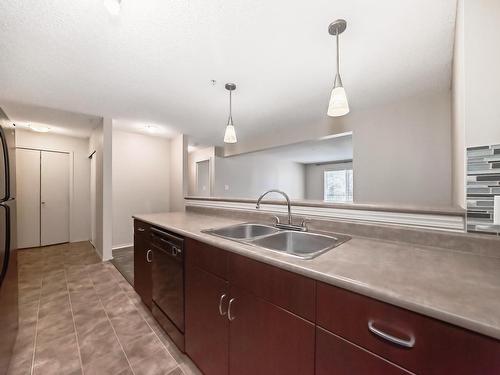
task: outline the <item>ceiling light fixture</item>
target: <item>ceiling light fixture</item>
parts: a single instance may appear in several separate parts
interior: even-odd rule
[[[113,16],[118,16],[120,12],[121,8],[121,0],[104,0],[104,5],[109,13]]]
[[[41,125],[31,125],[31,124],[27,126],[32,130],[36,132],[45,133],[50,131],[50,127]]]
[[[340,62],[339,39],[340,34],[345,31],[347,24],[345,20],[339,19],[330,24],[328,30],[330,34],[336,36],[337,67],[333,91],[332,89],[327,115],[334,117],[341,116],[345,115],[349,113],[349,106],[345,90],[343,86],[340,74]]]
[[[149,133],[153,134],[157,133],[158,129],[156,126],[152,125],[145,125],[143,129]]]
[[[226,83],[225,87],[229,92],[229,115],[227,124],[224,137],[224,142],[227,143],[236,143],[237,139],[232,117],[232,91],[236,89],[236,85],[233,83]]]

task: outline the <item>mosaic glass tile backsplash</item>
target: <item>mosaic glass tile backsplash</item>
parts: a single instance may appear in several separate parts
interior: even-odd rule
[[[500,231],[499,226],[494,226],[493,221],[494,196],[500,196],[500,145],[487,145],[489,146],[472,147],[467,149],[467,231],[474,232],[486,233],[494,235],[500,235]]]

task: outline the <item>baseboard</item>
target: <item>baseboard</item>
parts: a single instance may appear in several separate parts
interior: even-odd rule
[[[133,243],[129,244],[119,245],[112,247],[113,252],[115,250],[118,250],[126,248],[133,247]]]

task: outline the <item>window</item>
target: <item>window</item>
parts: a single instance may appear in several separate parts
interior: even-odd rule
[[[345,169],[343,170],[332,170],[324,171],[324,201],[331,202],[353,202],[353,169]]]

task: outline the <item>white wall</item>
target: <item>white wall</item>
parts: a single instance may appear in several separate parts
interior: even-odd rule
[[[93,244],[98,254],[102,259],[104,254],[103,249],[103,127],[101,123],[93,132],[89,138],[88,155],[95,151],[93,158],[95,158],[95,177],[94,186],[91,186],[89,181],[89,188],[95,190],[95,200],[93,209],[95,217],[91,217],[91,226],[95,234],[95,238]]]
[[[353,163],[355,203],[368,203],[412,205],[423,207],[433,206],[437,207],[452,206],[451,161],[451,91],[441,93],[425,93],[361,112],[352,111],[348,116],[353,128]]]
[[[451,161],[451,90],[442,92],[416,93],[412,97],[402,98],[397,102],[381,103],[361,111],[353,107],[347,117],[329,118],[325,115],[324,120],[316,124],[306,124],[298,129],[285,128],[274,131],[273,136],[262,134],[255,138],[240,141],[235,145],[225,149],[226,155],[257,150],[287,143],[292,143],[353,131],[354,189],[356,203],[372,203],[392,205],[410,205],[418,207],[439,206],[452,206]]]
[[[113,199],[113,248],[133,245],[133,224],[132,215],[169,211],[170,187],[170,143],[168,139],[120,131],[115,129],[113,133],[112,191]]]
[[[104,118],[99,126],[93,130],[89,140],[89,154],[95,151],[94,155],[96,168],[95,175],[95,186],[90,188],[95,190],[96,195],[95,206],[95,218],[91,218],[91,224],[94,228],[96,237],[93,244],[98,254],[104,261],[112,259],[112,159],[112,119]]]
[[[465,78],[465,104],[466,146],[479,146],[493,144],[500,144],[500,107],[499,103],[500,93],[500,50],[499,46],[500,36],[500,0],[464,0],[464,23]]]
[[[188,154],[187,152],[188,140],[186,135],[181,134],[170,140],[170,207],[171,211],[183,211],[185,207],[184,204],[184,198],[188,192]]]
[[[465,143],[465,87],[464,32],[464,0],[458,0],[457,5],[456,31],[455,36],[453,63],[452,96],[452,180],[452,200],[454,205],[465,207],[466,203],[465,194],[465,176],[466,172]]]
[[[315,200],[324,201],[324,171],[337,170],[348,169],[352,168],[352,162],[348,163],[342,163],[320,164],[309,164],[305,165],[305,199],[310,200]]]
[[[70,192],[70,242],[85,241],[90,239],[90,161],[88,158],[89,139],[72,137],[48,133],[38,133],[28,130],[16,129],[16,146],[30,148],[70,152],[70,158]]]
[[[109,118],[103,118],[103,161],[102,159],[103,167],[103,188],[102,192],[103,196],[103,254],[102,260],[107,260],[112,259],[112,232],[113,228],[112,223],[113,218],[112,203],[112,120]]]
[[[265,191],[271,189],[277,189],[284,190],[292,199],[303,199],[305,187],[305,173],[303,164],[297,163],[259,154],[246,154],[232,157],[216,157],[215,164],[215,173],[214,192],[213,196],[220,197],[243,198],[257,198]]]

